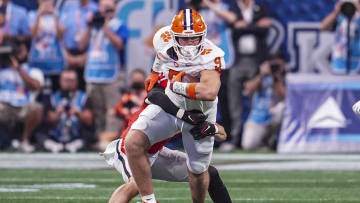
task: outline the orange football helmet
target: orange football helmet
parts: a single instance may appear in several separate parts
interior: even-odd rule
[[[178,12],[174,17],[171,24],[171,34],[173,35],[174,43],[174,48],[176,52],[187,59],[192,59],[199,55],[202,52],[207,30],[207,26],[204,21],[202,17],[196,10],[192,9],[183,9]],[[189,38],[200,37],[200,42],[196,45],[192,46],[186,45],[188,46],[182,46],[179,42],[179,38],[184,38]]]

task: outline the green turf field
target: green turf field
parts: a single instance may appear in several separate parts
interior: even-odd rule
[[[360,172],[318,172],[310,171],[274,172],[268,171],[260,172],[238,171],[222,171],[221,175],[228,188],[234,202],[277,202],[288,203],[295,202],[299,203],[306,202],[337,202],[341,203],[352,202],[360,202]],[[114,170],[38,170],[0,169],[0,202],[3,203],[76,203],[80,202],[95,203],[106,202],[114,189],[122,183],[122,179],[118,173]],[[173,203],[190,202],[190,192],[187,183],[171,183],[156,181],[154,183],[156,196],[161,203],[169,202]],[[208,196],[206,201],[211,202]],[[138,198],[131,202],[136,202]]]

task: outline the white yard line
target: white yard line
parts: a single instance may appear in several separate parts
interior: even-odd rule
[[[216,153],[212,156],[216,167],[220,170],[270,170],[274,171],[293,170],[316,170],[329,171],[333,170],[356,171],[360,171],[360,155],[356,154],[252,154]],[[62,153],[58,154],[44,153],[25,154],[21,153],[0,153],[0,168],[35,169],[76,169],[80,170],[89,169],[104,169],[109,168],[101,156],[97,153],[80,153],[76,154]],[[216,164],[220,161],[226,161],[231,163]],[[232,161],[236,163],[231,164]]]
[[[87,183],[91,182],[92,183],[96,182],[101,183],[123,183],[122,179],[114,179],[116,178],[111,179],[111,178],[107,179],[101,178],[97,179],[85,178],[39,178],[41,179],[35,178],[1,178],[0,176],[0,183],[1,181],[8,182],[80,182]],[[248,179],[244,178],[246,179],[226,179],[226,183],[330,183],[339,182],[356,183],[360,183],[360,179],[347,179],[343,180],[327,179],[313,180],[315,179],[288,179],[284,180],[268,179],[260,179],[256,180],[252,179]],[[184,183],[182,184],[186,184],[188,183]]]

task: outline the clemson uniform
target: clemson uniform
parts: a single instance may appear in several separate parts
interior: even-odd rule
[[[200,72],[204,70],[209,70],[220,71],[225,68],[224,57],[224,52],[210,41],[205,38],[206,30],[206,26],[201,16],[194,10],[190,9],[186,9],[180,11],[174,18],[171,26],[164,27],[157,32],[154,37],[153,42],[157,54],[153,67],[153,71],[164,74],[167,79],[171,80],[177,73],[182,72],[200,76]],[[130,129],[135,130],[139,130],[145,133],[152,145],[168,138],[180,131],[182,132],[182,139],[187,155],[187,165],[191,173],[200,174],[207,170],[210,163],[213,147],[214,137],[210,136],[196,141],[190,133],[193,126],[167,113],[156,105],[149,105],[139,116]],[[171,90],[168,82],[165,92],[173,103],[180,108],[187,110],[192,110],[196,109],[201,111],[208,116],[207,122],[215,123],[217,107],[217,99],[214,101],[205,101],[195,100],[194,96],[194,92],[187,97],[176,93]],[[176,36],[196,37],[201,36],[200,45],[183,47],[179,45]]]

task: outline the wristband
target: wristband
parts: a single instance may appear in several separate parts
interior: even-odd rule
[[[175,83],[171,83],[171,88],[173,92],[186,96],[187,96],[187,92],[188,86],[190,84],[186,83],[178,82],[173,82]]]
[[[197,83],[190,83],[188,87],[188,97],[192,99],[196,99],[196,97],[195,88]]]
[[[196,95],[195,90],[197,83],[187,83],[179,82],[175,82],[170,84],[170,89],[174,92],[185,96],[192,99],[196,99]]]

